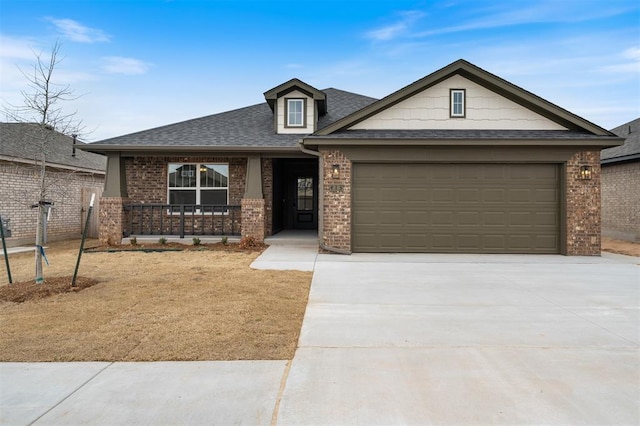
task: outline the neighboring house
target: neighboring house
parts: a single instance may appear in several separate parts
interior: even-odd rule
[[[640,242],[640,118],[639,118],[611,130],[615,134],[625,139],[624,145],[606,149],[601,152],[602,186],[602,236],[631,241]]]
[[[284,229],[318,229],[320,248],[337,252],[560,253],[570,255],[598,255],[600,251],[600,149],[622,144],[622,139],[602,128],[461,59],[379,100],[335,89],[319,90],[295,78],[264,93],[265,103],[114,138],[82,147],[108,156],[107,178],[102,201],[101,240],[115,243],[128,233],[177,234],[237,233],[260,240]],[[213,170],[221,177],[210,180]]]
[[[38,209],[31,207],[39,202],[40,194],[40,161],[44,145],[47,168],[45,176],[46,197],[52,204],[46,225],[47,241],[81,237],[90,194],[95,193],[99,197],[104,186],[106,161],[104,156],[74,149],[84,144],[53,130],[41,129],[38,124],[28,123],[0,123],[0,215],[6,223],[10,235],[7,239],[7,246],[35,243],[35,238]],[[93,236],[97,238],[97,220],[93,227]]]

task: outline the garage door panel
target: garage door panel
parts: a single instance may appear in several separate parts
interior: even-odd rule
[[[560,166],[551,164],[355,164],[353,170],[353,251],[508,253],[558,253],[560,240],[559,191]]]

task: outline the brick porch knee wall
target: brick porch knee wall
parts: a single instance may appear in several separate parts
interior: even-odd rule
[[[126,226],[127,220],[126,214],[123,206],[131,201],[127,198],[117,197],[101,197],[100,201],[99,220],[99,239],[102,244],[120,244],[123,236],[123,232]]]
[[[323,235],[321,236],[323,244],[329,247],[345,250],[351,250],[351,191],[352,163],[340,151],[334,150],[322,150],[323,162],[323,193],[324,197],[323,204]],[[338,165],[340,169],[340,176],[337,178],[332,177],[332,171],[334,163]]]
[[[265,199],[242,199],[241,203],[242,219],[242,231],[241,233],[242,237],[251,237],[262,243],[265,237]]]
[[[566,167],[566,254],[580,256],[600,255],[601,249],[601,199],[600,184],[601,180],[600,157],[599,151],[585,151],[577,153],[568,160]],[[587,180],[580,179],[580,166],[591,166],[592,173],[591,179]]]

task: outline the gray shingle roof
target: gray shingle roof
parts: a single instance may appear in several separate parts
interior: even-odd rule
[[[36,123],[0,123],[0,156],[29,160],[40,159],[43,141],[45,137],[46,162],[52,165],[60,165],[105,172],[106,166],[106,158],[102,155],[85,152],[76,148],[76,156],[72,156],[73,138],[52,130],[43,129]],[[87,145],[82,142],[77,141],[77,147]]]
[[[623,161],[636,160],[640,159],[640,117],[634,120],[612,129],[611,131],[620,137],[626,138],[623,145],[602,150],[601,155],[601,162],[605,164],[610,163]]]
[[[422,130],[346,130],[335,132],[326,136],[311,136],[304,138],[307,140],[312,140],[316,138],[329,139],[443,139],[460,140],[515,139],[552,139],[556,140],[567,139],[573,140],[578,139],[601,139],[602,137],[591,133],[565,130],[457,130],[435,129],[426,129]]]
[[[276,148],[296,148],[298,140],[305,135],[297,134],[276,134],[274,130],[273,115],[269,105],[265,102],[260,104],[172,124],[96,142],[99,145],[154,146],[181,147],[253,147]],[[319,118],[318,126],[323,127],[377,100],[376,99],[348,92],[330,88],[325,90],[328,109],[327,113]]]

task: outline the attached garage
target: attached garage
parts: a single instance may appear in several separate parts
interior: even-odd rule
[[[433,163],[429,164],[403,163],[354,163],[352,182],[352,248],[354,252],[520,253],[560,254],[561,164],[483,163]]]

